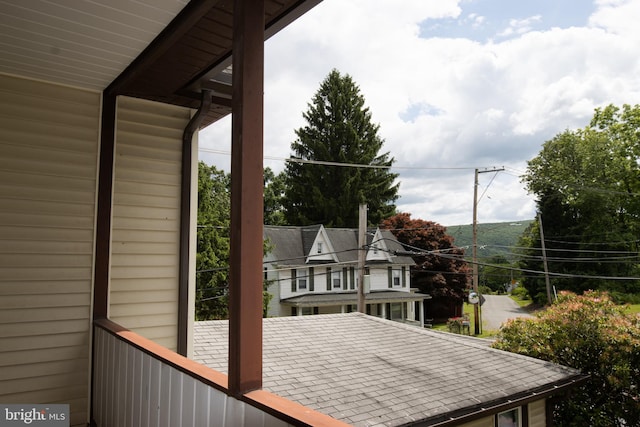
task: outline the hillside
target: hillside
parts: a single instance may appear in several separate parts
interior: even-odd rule
[[[520,237],[527,227],[531,224],[532,220],[523,221],[494,223],[480,223],[477,228],[478,256],[479,260],[486,260],[495,256],[501,255],[508,259],[513,249],[517,244]],[[472,224],[465,225],[456,225],[447,227],[447,233],[454,237],[456,246],[462,247],[466,248],[465,254],[469,259],[472,255]]]

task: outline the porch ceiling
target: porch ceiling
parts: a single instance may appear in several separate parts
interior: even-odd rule
[[[111,94],[126,95],[194,108],[199,105],[200,91],[204,87],[214,90],[215,104],[203,125],[208,124],[230,113],[230,69],[232,49],[233,0],[150,0],[97,2],[90,0],[72,0],[64,2],[52,2],[45,0],[0,0],[0,72],[96,90],[106,90]],[[269,37],[322,0],[265,0],[265,38]]]

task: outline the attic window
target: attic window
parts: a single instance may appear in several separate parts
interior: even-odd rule
[[[317,245],[317,253],[320,254],[323,252],[322,243],[323,242],[318,242]]]
[[[377,245],[374,245],[373,248],[373,253],[377,255],[378,253],[378,249]]]

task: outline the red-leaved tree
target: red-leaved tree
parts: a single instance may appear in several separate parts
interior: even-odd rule
[[[410,213],[401,213],[384,220],[380,228],[389,229],[411,255],[417,265],[411,269],[411,284],[422,292],[432,296],[432,300],[424,300],[428,315],[439,321],[451,317],[460,316],[464,299],[470,276],[469,268],[464,259],[464,249],[454,246],[454,238],[446,233],[446,227],[432,221],[427,221],[420,219],[412,219]]]

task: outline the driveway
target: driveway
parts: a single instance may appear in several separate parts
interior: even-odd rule
[[[498,330],[502,324],[509,319],[523,317],[532,318],[533,316],[524,310],[514,301],[509,297],[505,295],[483,295],[485,301],[481,307],[481,311],[482,323],[485,330]]]

